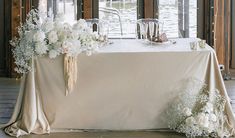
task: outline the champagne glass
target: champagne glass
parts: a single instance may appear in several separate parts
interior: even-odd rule
[[[148,39],[148,27],[149,27],[147,22],[145,22],[144,25],[145,38],[146,42]]]
[[[149,32],[151,44],[152,44],[152,42],[154,34],[154,29],[155,23],[152,21],[150,21],[148,25],[149,25]]]
[[[145,28],[143,23],[141,21],[140,26],[140,34],[142,39],[144,39],[146,34],[145,32]]]

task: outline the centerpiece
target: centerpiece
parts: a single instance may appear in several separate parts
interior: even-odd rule
[[[33,57],[47,56],[52,59],[60,55],[64,55],[64,62],[65,78],[68,82],[69,91],[71,91],[72,85],[76,79],[71,76],[76,76],[77,71],[75,66],[77,66],[76,61],[77,56],[81,53],[85,53],[89,56],[96,52],[101,44],[104,43],[100,36],[97,32],[93,32],[91,28],[87,24],[87,22],[83,19],[78,20],[73,26],[63,21],[63,15],[59,14],[55,17],[50,10],[48,15],[37,10],[33,8],[28,14],[25,23],[18,28],[18,32],[19,36],[10,41],[10,43],[13,47],[13,54],[15,61],[16,66],[15,71],[21,74],[25,74],[33,70],[32,61]],[[71,68],[73,68],[73,72],[71,72]]]

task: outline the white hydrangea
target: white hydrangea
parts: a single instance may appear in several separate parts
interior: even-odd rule
[[[48,38],[49,44],[52,44],[57,42],[58,40],[57,32],[56,31],[52,31],[48,33]]]
[[[36,43],[35,46],[35,50],[38,55],[42,55],[47,53],[48,48],[46,44],[44,43]]]
[[[53,49],[49,51],[49,58],[51,58],[52,59],[57,57],[60,53],[56,50]]]
[[[31,70],[31,61],[34,56],[39,56],[43,55],[48,54],[49,58],[55,58],[59,55],[64,54],[71,56],[76,56],[80,53],[83,52],[89,55],[95,53],[98,49],[98,39],[99,37],[97,33],[93,33],[89,27],[84,19],[80,19],[76,24],[72,26],[68,23],[64,23],[63,18],[65,17],[61,14],[57,14],[56,18],[54,19],[52,13],[51,15],[49,11],[49,16],[47,17],[36,10],[32,10],[27,17],[26,22],[18,29],[19,37],[15,38],[10,42],[13,47],[13,55],[15,59],[16,66],[17,66],[15,70],[19,73],[23,73],[24,74]]]
[[[40,30],[36,31],[36,32],[33,37],[33,40],[36,42],[43,42],[46,37],[44,32]]]

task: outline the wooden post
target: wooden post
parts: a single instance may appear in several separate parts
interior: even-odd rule
[[[224,56],[225,50],[224,52],[225,44],[224,46],[225,42],[224,44],[225,39],[224,32],[225,31],[224,28],[224,10],[225,12],[224,7],[224,2],[220,0],[215,0],[215,4],[214,8],[215,12],[215,25],[214,32],[215,30],[214,43],[214,48],[216,52],[219,63],[220,64],[225,64],[224,62],[225,54]]]
[[[84,15],[84,19],[88,19],[92,18],[92,0],[84,0],[83,3]]]
[[[232,41],[232,47],[231,52],[232,50],[231,55],[232,53],[231,62],[231,68],[235,68],[235,38],[234,40],[235,36],[235,1],[233,0],[232,1],[232,13],[231,11],[232,15],[232,37],[231,35]]]
[[[230,19],[231,15],[231,1],[229,0],[225,1],[224,2],[224,10],[225,8],[224,15],[224,31],[225,29],[224,34],[225,38],[224,43],[225,47],[224,60],[225,70],[224,79],[228,80],[231,79],[229,68],[230,68],[230,57],[231,39],[230,40],[231,36],[231,17]]]
[[[154,7],[153,9],[154,5],[153,7],[154,0],[144,0],[144,7],[145,5],[144,12],[144,18],[154,18],[153,12],[154,14]]]

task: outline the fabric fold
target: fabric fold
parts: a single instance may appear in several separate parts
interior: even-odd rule
[[[17,110],[14,111],[13,116],[14,117],[11,121],[9,126],[5,128],[5,131],[8,135],[18,137],[22,135],[31,134],[29,133],[40,134],[49,133],[50,131],[50,126],[44,113],[39,94],[38,90],[36,88],[36,82],[34,66],[34,57],[32,60],[32,71],[27,74],[25,80],[25,81],[21,82],[24,84],[23,95],[21,96],[21,91],[19,97],[23,97],[17,100],[16,106],[20,109],[18,113],[18,116],[14,115]]]

